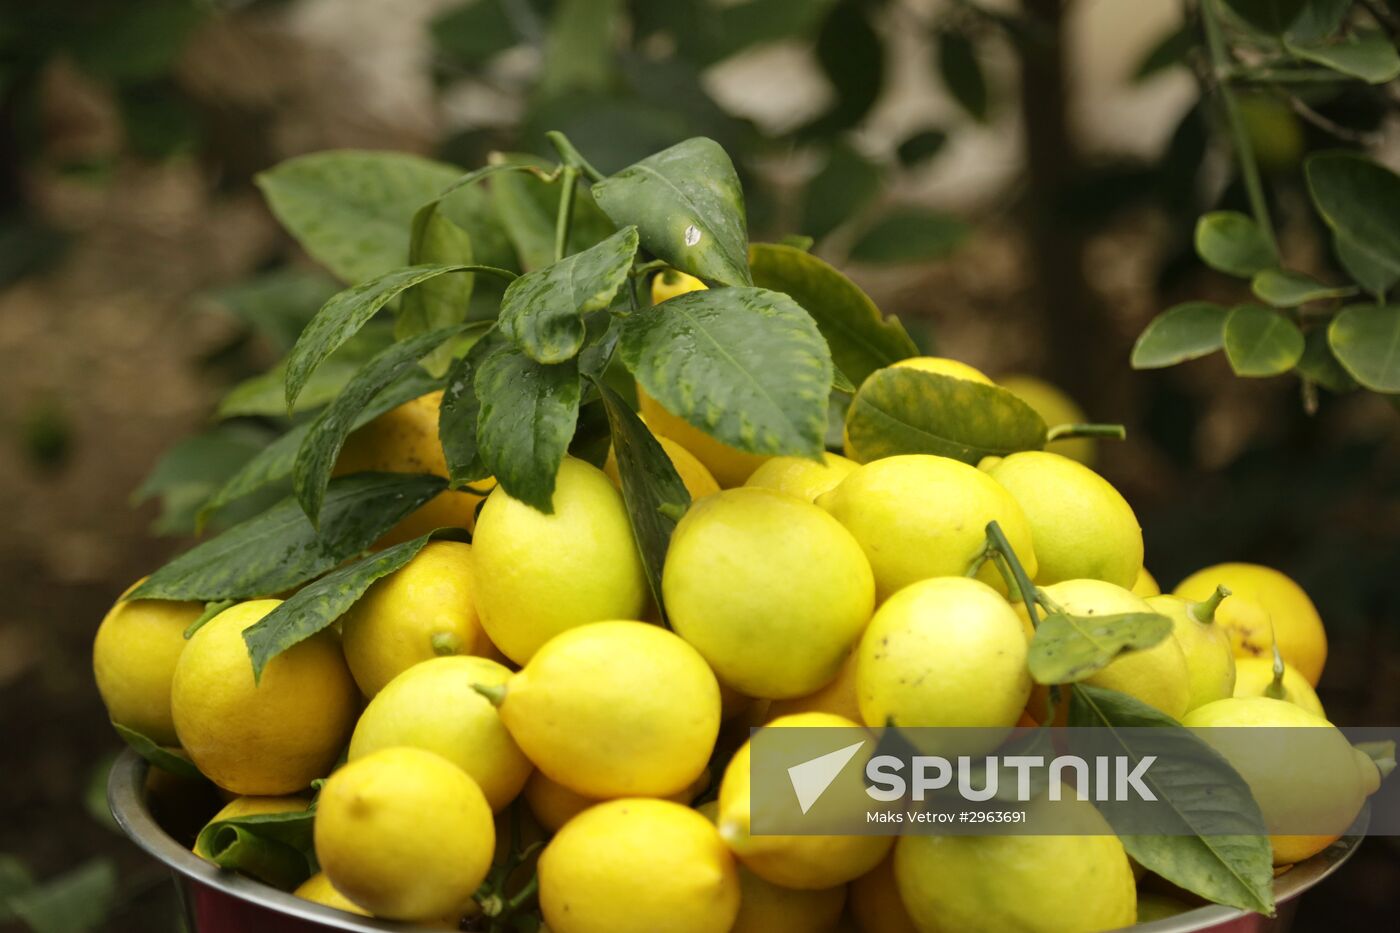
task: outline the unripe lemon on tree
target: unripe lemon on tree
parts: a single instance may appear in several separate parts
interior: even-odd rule
[[[1027,933],[1090,933],[1130,926],[1136,922],[1136,890],[1130,862],[1119,839],[1091,803],[1073,800],[1072,790],[1058,803],[1050,804],[1041,799],[1029,803],[1029,824],[1034,826],[1036,806],[1077,807],[1075,817],[1083,820],[1086,835],[908,835],[898,839],[894,859],[897,887],[916,929],[924,933],[980,933],[1015,930]]]
[[[1142,530],[1132,509],[1117,490],[1096,473],[1072,459],[1043,451],[1022,451],[985,464],[982,468],[1016,500],[1030,525],[1038,569],[1033,578],[1036,583],[1049,584],[1072,579],[1100,579],[1126,588],[1134,585],[1142,568],[1143,552]]]
[[[541,771],[535,770],[524,788],[524,796],[530,810],[541,826],[551,832],[556,832],[580,813],[605,801],[579,794],[552,780]],[[705,768],[697,778],[679,792],[660,798],[687,805],[710,785],[709,769]]]
[[[1235,663],[1236,677],[1233,692],[1234,697],[1252,697],[1269,696],[1267,692],[1275,678],[1273,659],[1259,658],[1236,658]],[[1320,718],[1326,718],[1324,708],[1312,687],[1296,669],[1285,662],[1281,678],[1282,696],[1276,698],[1291,703]]]
[[[898,591],[879,608],[860,641],[857,674],[858,701],[864,722],[871,727],[977,727],[990,730],[1013,727],[1025,706],[1032,686],[1027,667],[1027,641],[1020,620],[1005,599],[982,582],[961,576],[924,580]],[[995,732],[987,733],[984,747],[960,750],[959,754],[979,754],[999,743]]]
[[[351,672],[364,695],[372,698],[397,675],[416,664],[438,656],[483,653],[487,640],[477,613],[471,545],[453,541],[430,541],[406,566],[375,582],[341,618],[342,646]]]
[[[824,452],[820,463],[809,459],[796,457],[774,457],[767,461],[751,474],[745,482],[745,486],[770,488],[813,502],[821,495],[833,488],[860,465],[854,461],[834,453]]]
[[[1140,570],[1137,578],[1130,589],[1134,594],[1144,598],[1161,595],[1161,590],[1157,581],[1144,566]]]
[[[483,507],[473,539],[476,601],[482,623],[491,641],[512,660],[523,665],[551,637],[577,626],[602,620],[640,618],[648,602],[647,587],[622,495],[602,471],[576,458],[565,457],[557,474],[552,514],[545,514],[497,489]]]
[[[347,437],[333,471],[336,476],[360,472],[428,473],[446,478],[449,474],[438,431],[438,421],[443,392],[436,391],[406,402],[357,429]],[[398,523],[376,542],[376,546],[385,547],[415,538],[440,527],[460,527],[473,530],[478,506],[496,482],[489,478],[472,484],[474,490],[444,490]]]
[[[1150,648],[1128,651],[1088,678],[1085,683],[1123,692],[1174,718],[1179,718],[1186,710],[1191,694],[1190,676],[1185,655],[1175,637],[1169,636]],[[1070,580],[1044,587],[1043,592],[1069,614],[1077,616],[1103,616],[1130,613],[1150,613],[1155,611],[1147,602],[1121,587],[1100,580]]]
[[[672,627],[698,650],[725,684],[745,695],[767,698],[797,697],[811,692],[831,680],[874,609],[874,579],[861,547],[845,528],[819,507],[768,488],[730,489],[694,503],[675,528],[665,562],[662,585],[664,601]]]
[[[1173,595],[1159,595],[1145,600],[1152,609],[1170,618],[1173,623],[1173,636],[1182,649],[1187,664],[1190,688],[1187,710],[1233,695],[1236,681],[1236,665],[1228,635],[1222,627],[1214,621],[1214,613],[1225,594],[1218,589],[1208,600],[1201,602],[1189,601]]]
[[[362,916],[370,916],[369,912],[357,905],[334,888],[324,872],[318,872],[310,877],[293,891],[294,895],[303,899],[342,911]]]
[[[1084,424],[1088,419],[1083,409],[1072,399],[1055,385],[1029,375],[1013,374],[1004,376],[997,380],[997,384],[1011,392],[1032,408],[1050,428],[1066,424]],[[1091,438],[1067,438],[1050,442],[1045,447],[1046,451],[1064,456],[1091,467],[1096,459],[1095,441]]]
[[[1038,566],[1026,517],[1014,498],[992,478],[968,464],[940,456],[917,454],[886,457],[861,466],[817,502],[853,533],[868,558],[875,577],[878,600],[883,600],[910,583],[934,577],[963,576],[986,545],[986,525],[997,520],[1027,573],[1033,577]],[[977,578],[1003,593],[1006,585],[990,561],[979,570]]]
[[[667,437],[657,437],[657,440],[671,462],[692,500],[697,499],[718,491],[720,487],[703,463],[677,442]],[[604,471],[616,486],[621,487],[621,480],[614,450],[610,448],[604,467]]]
[[[1315,687],[1320,677],[1327,657],[1327,640],[1321,619],[1313,602],[1299,585],[1281,572],[1261,565],[1246,563],[1224,563],[1200,570],[1178,584],[1174,594],[1190,599],[1205,600],[1218,584],[1227,587],[1233,595],[1222,603],[1217,613],[1217,621],[1228,629],[1238,657],[1270,657],[1275,639],[1285,661],[1293,666]]]
[[[734,860],[710,822],[698,812],[671,801],[626,797],[594,806],[568,822],[546,847],[539,861],[539,894],[544,920],[553,933],[728,933],[739,911],[740,887]]]
[[[1266,697],[1222,699],[1188,713],[1181,724],[1198,730],[1198,736],[1225,757],[1248,785],[1269,830],[1275,865],[1294,864],[1322,851],[1348,829],[1369,796],[1380,786],[1381,774],[1373,760],[1350,744],[1342,733],[1324,719],[1287,702]],[[1278,830],[1305,828],[1310,832],[1283,834]],[[1258,739],[1247,733],[1262,726]]]
[[[873,870],[852,881],[849,888],[850,912],[860,933],[919,933],[899,893],[894,870],[894,856],[892,852]]]
[[[726,769],[720,788],[718,825],[724,840],[747,868],[773,884],[805,890],[824,889],[845,883],[872,870],[887,854],[893,841],[892,837],[857,835],[784,835],[751,833],[751,744],[751,740],[742,745]],[[798,727],[857,729],[857,724],[841,717],[823,713],[806,713],[778,718],[763,729]]]
[[[373,698],[361,715],[350,741],[348,759],[353,762],[386,747],[411,746],[434,752],[459,767],[477,782],[494,811],[505,807],[520,793],[533,768],[505,727],[496,708],[475,689],[475,685],[500,686],[512,676],[510,670],[490,659],[466,656],[436,658],[417,664],[395,678]]]
[[[342,766],[322,786],[313,827],[316,855],[331,884],[356,904],[381,918],[420,921],[462,915],[472,904],[472,896],[486,877],[494,856],[495,830],[490,808],[478,785],[461,769],[436,754],[412,747],[386,748]]]
[[[631,621],[610,621],[580,626],[553,638],[503,686],[481,686],[499,705],[501,718],[525,754],[551,779],[587,797],[664,796],[682,791],[704,771],[718,735],[720,719],[719,686],[700,653],[675,634],[657,626]]]
[[[98,627],[93,643],[93,668],[97,687],[112,722],[137,732],[164,746],[174,745],[177,741],[170,705],[171,684],[177,662],[186,645],[183,632],[204,610],[199,602],[139,599],[118,601],[107,613]]]
[[[300,642],[268,661],[256,683],[243,633],[281,602],[265,598],[241,603],[223,611],[200,628],[188,642],[174,671],[170,702],[180,744],[203,774],[225,790],[244,795],[282,795],[297,791],[329,773],[352,727],[360,698],[332,630],[325,630]]]

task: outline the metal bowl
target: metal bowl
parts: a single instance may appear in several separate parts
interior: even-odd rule
[[[192,933],[307,933],[330,930],[406,932],[412,928],[402,924],[361,917],[313,903],[232,872],[226,871],[199,857],[175,839],[153,816],[147,785],[148,764],[129,749],[117,758],[108,780],[108,803],[119,826],[138,846],[170,868]],[[1278,913],[1272,918],[1222,906],[1205,906],[1165,919],[1132,927],[1133,933],[1284,933],[1289,927],[1300,895],[1336,871],[1357,848],[1368,824],[1365,809],[1348,834],[1316,856],[1287,870],[1274,881]]]

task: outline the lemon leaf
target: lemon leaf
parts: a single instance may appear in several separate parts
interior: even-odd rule
[[[1336,358],[1351,376],[1368,389],[1389,394],[1400,393],[1400,306],[1379,307],[1359,305],[1346,308],[1328,326],[1328,342]]]
[[[1172,633],[1172,622],[1166,616],[1143,612],[1098,616],[1073,616],[1060,611],[1046,616],[1037,628],[1029,649],[1028,666],[1032,677],[1040,684],[1066,684],[1083,680],[1106,666],[1122,652],[1154,646]]]
[[[494,175],[490,187],[493,205],[521,266],[526,272],[544,268],[554,262],[556,213],[560,196],[558,186],[549,184],[535,174],[517,170]],[[576,192],[572,223],[568,245],[569,252],[578,252],[613,234],[614,226],[599,208],[589,190],[580,186]],[[504,164],[521,169],[532,167],[543,171],[550,168],[549,162],[534,156],[511,153],[501,156]]]
[[[1195,248],[1202,260],[1212,268],[1233,276],[1248,278],[1277,264],[1274,252],[1258,225],[1252,218],[1236,211],[1217,211],[1201,216],[1195,231]]]
[[[846,429],[850,456],[862,463],[899,454],[925,453],[949,457],[974,465],[988,455],[1003,456],[1021,450],[1042,449],[1048,430],[1042,418],[1024,401],[1003,388],[909,368],[892,367],[875,371],[859,388],[847,412]]]
[[[1228,312],[1220,306],[1206,302],[1187,302],[1168,309],[1152,320],[1139,336],[1132,351],[1131,364],[1134,369],[1162,368],[1207,355],[1221,349],[1224,339],[1224,324]]]
[[[331,480],[324,499],[319,532],[313,527],[295,498],[287,497],[263,513],[236,525],[180,555],[156,571],[125,597],[209,601],[258,597],[295,588],[335,567],[347,558],[365,550],[388,529],[444,489],[447,481],[440,477],[420,474],[360,473]]]
[[[1302,356],[1305,342],[1301,330],[1283,314],[1255,305],[1241,305],[1231,310],[1225,321],[1223,338],[1226,355],[1236,375],[1247,377],[1265,377],[1281,374],[1293,368]]]
[[[1158,758],[1142,780],[1165,807],[1154,807],[1155,819],[1175,824],[1148,835],[1131,831],[1141,825],[1134,812],[1141,804],[1133,801],[1095,801],[1103,816],[1116,828],[1129,855],[1148,869],[1178,886],[1215,902],[1272,915],[1274,911],[1272,850],[1260,810],[1244,780],[1219,753],[1167,715],[1121,692],[1075,683],[1069,704],[1070,750],[1076,753],[1077,741],[1090,743],[1095,754],[1104,754],[1108,742],[1133,765],[1149,754]]]
[[[1255,275],[1251,283],[1251,289],[1256,296],[1273,307],[1284,308],[1296,307],[1309,302],[1332,298],[1349,297],[1356,294],[1358,290],[1355,286],[1328,286],[1306,275],[1279,269],[1267,269]]]
[[[1365,267],[1368,278],[1388,277],[1393,283],[1395,274],[1400,274],[1400,175],[1363,156],[1346,152],[1324,152],[1309,156],[1304,165],[1309,191],[1318,211],[1337,236],[1337,245],[1351,259],[1345,263],[1352,275],[1357,274],[1353,267]]]
[[[314,809],[299,811],[249,814],[211,822],[202,829],[196,838],[194,849],[221,867],[248,875],[283,890],[294,888],[313,874],[315,869],[313,839]]]
[[[462,323],[466,319],[476,278],[474,274],[438,276],[408,290],[403,296],[395,323],[394,336],[401,340],[436,329]],[[413,245],[410,263],[469,264],[473,262],[473,248],[470,234],[437,208],[433,204],[415,214],[413,222]],[[435,375],[443,375],[451,362],[450,347],[438,347],[424,366]]]
[[[175,776],[191,779],[202,779],[202,776],[192,761],[180,750],[166,748],[140,732],[113,721],[113,728],[127,745],[149,763]]]
[[[490,330],[465,354],[456,361],[449,372],[439,412],[438,432],[453,487],[481,480],[490,475],[482,460],[477,439],[480,405],[474,383],[475,373],[485,359],[506,343],[498,329]]]

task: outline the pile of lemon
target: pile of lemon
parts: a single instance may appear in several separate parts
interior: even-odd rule
[[[278,605],[274,598],[238,603],[183,638],[202,605],[143,600],[119,602],[100,625],[93,654],[97,680],[113,721],[180,750],[232,800],[217,817],[307,809],[316,780],[314,839],[319,870],[296,894],[355,913],[450,928],[484,911],[537,910],[554,933],[859,931],[1104,930],[1188,907],[1181,900],[1138,894],[1134,865],[1095,809],[1082,804],[1098,834],[1073,836],[770,836],[749,833],[749,729],[816,725],[1012,727],[1042,718],[1046,699],[1026,672],[1030,622],[990,563],[966,577],[996,520],[1027,570],[1054,601],[1076,615],[1156,610],[1174,619],[1175,637],[1116,659],[1090,682],[1121,690],[1188,724],[1303,725],[1331,729],[1313,690],[1327,653],[1322,624],[1307,594],[1281,573],[1245,563],[1208,567],[1163,596],[1144,567],[1141,529],[1127,501],[1087,465],[1093,442],[968,464],[932,455],[904,455],[861,464],[831,453],[821,462],[752,456],[721,445],[642,396],[641,409],[695,500],[674,531],[661,584],[668,628],[653,602],[611,461],[604,470],[570,457],[559,468],[552,515],[542,514],[497,488],[486,496],[449,492],[387,537],[397,541],[443,523],[472,529],[472,544],[433,540],[407,566],[378,582],[337,624],[271,660],[256,685],[241,632]],[[353,437],[345,455],[382,469],[443,471],[433,396],[388,413]],[[480,893],[502,850],[543,843],[531,880]],[[1053,423],[1083,419],[1059,393],[1022,378],[1011,384]],[[1334,837],[1275,837],[1276,863],[1306,859]],[[985,382],[983,373],[950,360],[922,358],[900,363]],[[1358,754],[1357,799],[1330,803],[1353,814],[1377,775]],[[1245,774],[1263,801],[1277,774]],[[1273,653],[1286,662],[1275,700]]]

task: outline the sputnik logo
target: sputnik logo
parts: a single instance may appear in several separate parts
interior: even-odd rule
[[[787,771],[801,810],[804,816],[835,780],[854,756],[866,743],[861,741],[790,767]]]

